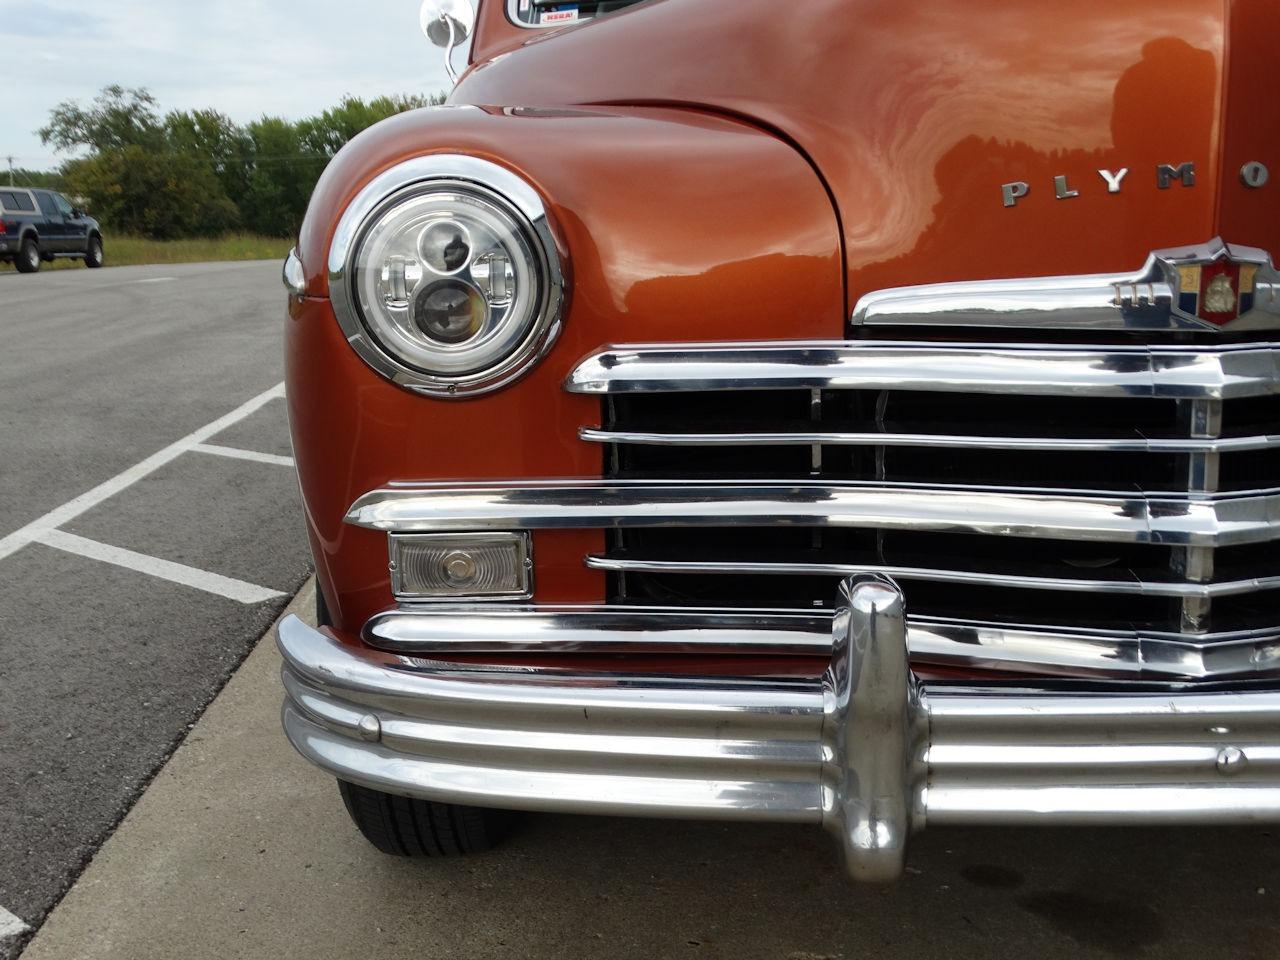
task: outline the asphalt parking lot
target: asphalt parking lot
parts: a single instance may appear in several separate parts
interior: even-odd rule
[[[1280,831],[1269,829],[931,830],[915,840],[904,881],[883,889],[846,884],[827,836],[805,827],[526,816],[504,846],[474,859],[441,862],[390,860],[363,843],[346,818],[331,780],[296,757],[278,730],[279,660],[271,641],[254,643],[306,578],[307,563],[279,396],[280,290],[275,263],[48,274],[50,296],[0,276],[0,435],[3,518],[0,537],[0,909],[32,927],[75,881],[26,948],[24,960],[268,957],[775,958],[1268,958],[1280,955]],[[293,602],[300,613],[312,610],[309,585]],[[179,740],[182,745],[148,786],[149,778]],[[5,939],[11,956],[30,932]]]
[[[280,347],[283,294],[276,262],[256,262],[0,274],[0,797],[0,958],[12,953],[63,892],[307,574],[308,564],[282,400]]]

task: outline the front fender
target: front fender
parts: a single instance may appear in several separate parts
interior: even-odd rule
[[[600,448],[577,438],[578,427],[599,424],[598,400],[564,393],[560,384],[578,359],[609,342],[840,338],[846,317],[838,222],[824,187],[805,160],[786,143],[749,125],[711,115],[668,109],[574,111],[444,107],[406,113],[369,129],[338,154],[318,184],[298,241],[308,295],[292,300],[286,354],[289,410],[306,514],[322,587],[339,629],[356,630],[373,613],[391,604],[385,537],[341,522],[350,503],[369,490],[395,480],[600,477]],[[520,382],[496,393],[465,400],[442,400],[408,393],[367,368],[345,341],[329,306],[325,263],[337,221],[350,200],[375,176],[405,159],[437,152],[469,154],[505,166],[528,181],[544,200],[569,283],[563,332],[547,357]],[[583,568],[580,557],[598,544],[599,531],[538,533],[534,543],[536,601],[597,601],[603,599],[604,575]]]

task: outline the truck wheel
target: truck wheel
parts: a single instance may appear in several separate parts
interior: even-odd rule
[[[19,273],[35,273],[41,268],[41,256],[37,243],[29,238],[22,242],[19,253],[15,260],[15,265]]]
[[[488,849],[504,835],[512,817],[508,812],[397,796],[339,780],[339,788],[348,813],[364,837],[382,853],[395,856],[448,857],[481,852]]]
[[[103,266],[104,262],[104,251],[101,239],[97,237],[92,237],[89,241],[84,261],[86,266],[90,268],[99,268]]]

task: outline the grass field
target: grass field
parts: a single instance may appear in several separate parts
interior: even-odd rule
[[[107,236],[105,243],[106,267],[125,265],[268,259],[283,260],[292,245],[289,239],[243,234],[230,234],[224,237],[162,241],[130,236]],[[85,269],[81,260],[59,258],[52,263],[44,263],[41,269]],[[13,264],[0,264],[0,271],[14,271]]]

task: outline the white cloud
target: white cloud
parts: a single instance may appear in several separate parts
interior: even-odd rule
[[[385,94],[439,92],[449,88],[441,55],[417,30],[417,0],[292,0],[270,3],[259,0],[104,0],[90,7],[81,0],[0,0],[0,49],[28,52],[15,96],[12,87],[0,115],[0,157],[14,153],[20,166],[50,167],[58,160],[33,132],[47,121],[49,110],[64,99],[90,100],[104,85],[145,86],[159,99],[162,109],[215,108],[242,122],[267,114],[296,118],[322,111],[347,94],[367,97]],[[454,62],[462,66],[466,51],[457,51]]]

